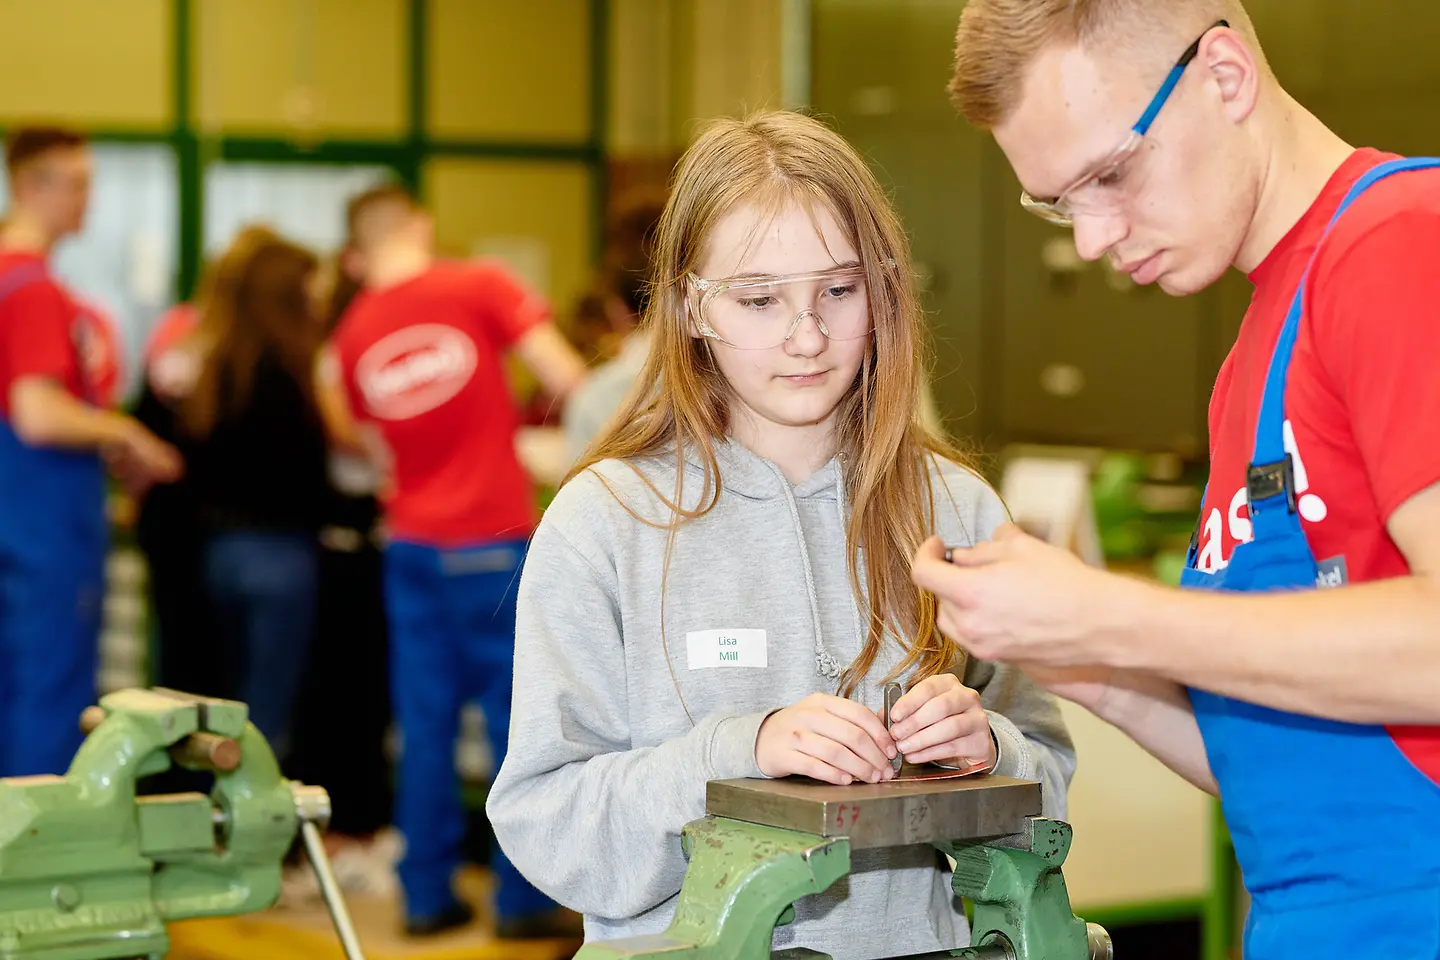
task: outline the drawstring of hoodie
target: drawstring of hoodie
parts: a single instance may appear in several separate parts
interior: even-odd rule
[[[765,461],[779,480],[799,543],[805,580],[811,608],[815,647],[816,670],[819,675],[832,679],[839,679],[844,669],[824,647],[820,611],[812,567],[797,505],[789,481],[776,465]]]
[[[844,470],[845,454],[839,454],[838,459],[837,505],[842,533],[848,546],[848,524],[846,490],[846,479]],[[859,596],[853,596],[852,601],[852,616],[857,645],[857,649],[864,649],[866,635],[862,630]],[[857,563],[857,578],[862,576],[863,564]],[[863,579],[856,585],[863,586]]]

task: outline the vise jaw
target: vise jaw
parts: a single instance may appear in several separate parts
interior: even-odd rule
[[[181,919],[246,913],[270,907],[279,895],[282,861],[298,832],[296,786],[283,779],[271,748],[248,719],[245,705],[168,691],[134,689],[107,694],[84,718],[90,733],[66,774],[0,779],[0,960],[115,960],[140,957],[162,958],[170,948],[165,924]],[[216,772],[212,795],[193,793],[137,798],[136,782],[174,764]]]

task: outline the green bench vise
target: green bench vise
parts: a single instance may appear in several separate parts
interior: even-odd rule
[[[1073,836],[1069,824],[1041,817],[1041,784],[991,775],[961,778],[898,780],[873,785],[831,786],[802,779],[714,781],[707,786],[707,817],[685,827],[682,841],[690,863],[669,929],[660,935],[586,944],[574,960],[828,960],[827,956],[804,948],[771,952],[774,927],[793,921],[795,900],[823,891],[849,872],[852,850],[929,843],[956,862],[952,889],[972,907],[972,945],[951,954],[966,960],[1111,960],[1112,946],[1105,929],[1074,917],[1061,870]]]
[[[183,919],[244,914],[270,908],[280,893],[282,864],[299,831],[349,958],[361,960],[360,948],[330,868],[319,831],[330,819],[326,791],[284,780],[272,750],[252,723],[243,704],[168,691],[131,689],[108,694],[80,720],[87,737],[66,774],[0,779],[0,960],[161,960],[170,948],[166,924]],[[214,792],[136,797],[137,782],[174,764],[215,773]]]

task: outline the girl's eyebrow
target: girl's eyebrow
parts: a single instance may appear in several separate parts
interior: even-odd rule
[[[725,281],[772,281],[784,279],[789,276],[821,276],[831,273],[837,273],[861,268],[859,260],[851,260],[818,270],[786,275],[766,273],[759,273],[739,274],[724,278]]]

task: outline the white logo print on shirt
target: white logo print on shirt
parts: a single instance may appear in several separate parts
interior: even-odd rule
[[[1197,569],[1212,574],[1229,564],[1223,555],[1223,530],[1227,528],[1231,538],[1237,545],[1248,542],[1253,538],[1253,528],[1248,516],[1247,489],[1242,485],[1229,500],[1227,516],[1222,518],[1219,508],[1212,508],[1206,516],[1202,527]],[[1292,458],[1299,513],[1304,520],[1313,523],[1321,523],[1328,515],[1328,506],[1318,495],[1306,492],[1310,486],[1308,475],[1295,438],[1291,422],[1287,419],[1283,425],[1283,447]]]
[[[461,330],[442,324],[417,324],[391,333],[367,349],[357,362],[355,377],[370,413],[378,419],[404,420],[433,410],[459,394],[476,370],[477,354],[474,342]]]

